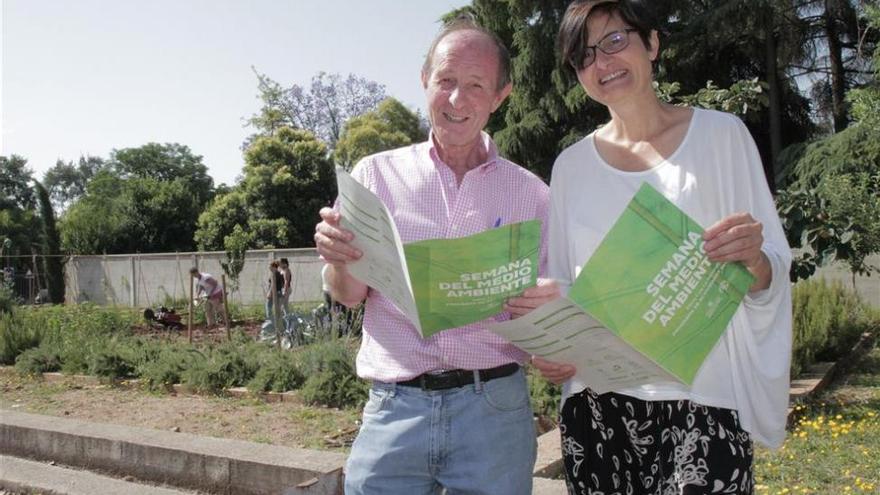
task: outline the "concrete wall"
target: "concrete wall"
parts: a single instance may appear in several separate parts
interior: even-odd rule
[[[189,267],[196,266],[202,271],[210,273],[219,280],[223,272],[220,262],[226,260],[224,252],[198,252],[192,253],[135,254],[92,256],[71,256],[66,265],[66,301],[72,303],[91,302],[102,305],[117,305],[139,307],[154,306],[163,302],[166,298],[184,300],[188,298],[191,280],[188,273]],[[239,277],[240,291],[230,295],[230,301],[241,304],[262,304],[268,279],[268,263],[273,259],[285,257],[289,260],[293,278],[291,302],[318,301],[322,299],[320,272],[323,264],[318,258],[314,249],[277,249],[273,250],[252,250],[247,253],[244,268]]]
[[[880,308],[880,273],[874,273],[871,277],[863,276],[857,276],[854,281],[848,266],[844,263],[835,263],[826,267],[820,268],[815,276],[823,278],[828,281],[838,281],[845,287],[849,289],[855,289],[863,301],[876,308]],[[867,263],[875,267],[880,267],[880,255],[874,255],[867,258]]]
[[[188,269],[194,265],[218,278],[223,273],[220,263],[225,257],[225,252],[199,252],[193,253],[87,256],[72,256],[66,264],[67,287],[66,301],[79,303],[88,301],[103,305],[118,305],[138,307],[154,306],[168,298],[187,299],[189,289]],[[289,260],[293,277],[292,302],[317,301],[322,299],[320,272],[323,265],[313,248],[305,249],[256,250],[247,252],[244,269],[240,275],[240,290],[231,296],[231,301],[241,304],[263,304],[265,291],[263,287],[268,278],[267,265],[271,259],[285,257]],[[880,309],[880,277],[876,273],[873,277],[856,276],[855,288],[865,302]],[[840,280],[848,289],[853,287],[851,274],[845,264],[836,263],[830,266],[819,269],[816,276],[831,280]],[[870,264],[880,267],[880,256],[876,255],[868,258]]]

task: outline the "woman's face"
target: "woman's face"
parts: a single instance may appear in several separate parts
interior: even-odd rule
[[[577,72],[578,79],[589,96],[600,103],[610,107],[646,92],[653,94],[653,76],[651,63],[657,57],[658,47],[658,40],[656,32],[651,32],[651,49],[646,49],[637,31],[627,33],[629,44],[622,51],[609,55],[596,48],[594,61],[591,65]],[[611,33],[624,31],[630,27],[617,15],[600,12],[587,19],[587,30],[589,34],[587,45],[594,46]]]

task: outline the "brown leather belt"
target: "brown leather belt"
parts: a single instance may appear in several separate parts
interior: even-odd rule
[[[425,373],[407,381],[397,382],[398,386],[418,387],[424,390],[443,390],[453,388],[460,387],[474,383],[474,376],[475,374],[473,370],[452,370],[439,373]],[[509,376],[516,372],[521,367],[516,363],[510,363],[496,367],[477,371],[481,382],[486,382],[498,378]]]

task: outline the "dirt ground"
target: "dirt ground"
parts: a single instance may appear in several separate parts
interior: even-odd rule
[[[131,389],[102,385],[88,385],[73,379],[67,379],[57,384],[19,376],[12,368],[1,368],[0,373],[0,409],[73,418],[98,422],[184,432],[199,435],[237,439],[286,446],[339,451],[346,452],[356,433],[361,411],[314,407],[294,402],[268,403],[255,399],[243,399],[175,394],[158,394],[135,388]]]

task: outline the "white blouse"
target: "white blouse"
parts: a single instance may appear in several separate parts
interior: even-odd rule
[[[748,212],[763,224],[764,243],[762,248],[772,266],[772,282],[768,289],[748,294],[723,335],[698,372],[691,388],[678,383],[666,382],[615,391],[645,400],[671,400],[688,399],[701,404],[737,410],[742,427],[757,441],[771,447],[780,447],[784,438],[788,401],[792,319],[789,274],[791,254],[764,175],[759,154],[745,125],[735,116],[715,111],[694,109],[688,131],[678,149],[666,160],[647,171],[627,172],[614,168],[602,159],[595,146],[595,132],[563,151],[557,159],[552,172],[549,236],[549,276],[558,280],[565,294],[584,265],[642,183],[649,183],[705,228],[724,217],[737,212]],[[573,380],[564,386],[564,398],[583,390],[587,385]]]

